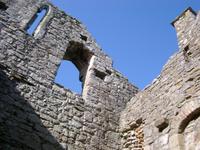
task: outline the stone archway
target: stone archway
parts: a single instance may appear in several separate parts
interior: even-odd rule
[[[177,139],[179,143],[179,149],[182,150],[200,150],[200,105],[198,101],[193,101],[186,103],[181,109],[181,110],[178,116],[177,117],[179,123],[178,126],[178,131],[177,131],[179,136],[177,136]]]

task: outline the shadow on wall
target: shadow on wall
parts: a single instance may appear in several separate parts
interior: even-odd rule
[[[17,89],[18,83],[14,80],[9,79],[5,72],[0,67],[0,150],[65,150],[57,141],[52,135],[45,127],[42,123],[39,116],[35,112],[31,106],[20,93]],[[20,85],[20,90],[31,90],[24,87]],[[29,91],[24,91],[27,92]]]

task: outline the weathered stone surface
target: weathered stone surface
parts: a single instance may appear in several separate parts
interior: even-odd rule
[[[6,0],[5,4],[7,9],[0,8],[0,149],[29,150],[29,149],[42,150],[70,149],[71,150],[119,149],[120,145],[120,134],[118,130],[119,124],[120,112],[124,109],[127,102],[138,92],[138,88],[133,85],[124,77],[112,67],[112,61],[101,49],[95,42],[95,41],[80,22],[59,10],[46,0],[29,0],[25,1],[17,0]],[[53,82],[60,64],[62,59],[72,61],[80,72],[80,79],[83,84],[82,94],[79,95]],[[43,8],[48,8],[46,15],[32,35],[29,35],[26,30],[33,20],[34,15]]]
[[[172,23],[177,32],[178,42],[180,50],[170,58],[158,77],[147,87],[142,91],[135,95],[127,104],[125,110],[121,113],[120,124],[120,130],[125,136],[129,131],[123,133],[124,129],[129,129],[132,122],[134,123],[138,119],[142,118],[144,121],[143,132],[144,130],[144,149],[151,150],[162,150],[166,149],[170,150],[189,149],[198,149],[200,143],[199,132],[198,128],[200,112],[199,94],[200,84],[199,72],[200,64],[199,62],[200,58],[200,31],[200,14],[195,12],[190,8],[188,8]],[[122,139],[122,147],[127,141]]]
[[[104,53],[82,24],[77,20],[67,15],[55,7],[46,0],[4,0],[0,8],[0,149],[5,150],[60,150],[64,149],[73,150],[141,150],[145,149],[150,150],[180,149],[184,147],[187,149],[199,149],[200,132],[199,127],[200,105],[199,96],[200,98],[200,62],[200,13],[196,14],[191,8],[188,9],[172,23],[176,29],[180,50],[172,56],[164,67],[160,75],[147,87],[143,91],[139,91],[137,87],[128,82],[126,78],[113,68],[112,60]],[[70,61],[76,66],[80,73],[80,79],[83,87],[81,96],[69,90],[53,82],[62,59]],[[31,24],[37,12],[43,9],[47,9],[47,13],[33,34],[29,35],[26,30]]]

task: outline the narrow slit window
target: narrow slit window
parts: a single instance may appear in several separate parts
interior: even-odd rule
[[[186,62],[189,62],[190,58],[192,54],[190,51],[189,46],[188,44],[184,49],[183,52],[184,57]]]
[[[29,24],[27,25],[26,30],[28,34],[34,36],[34,34],[37,28],[40,24],[46,15],[48,11],[48,8],[46,7],[43,8],[38,10],[38,11],[35,15],[31,20]]]

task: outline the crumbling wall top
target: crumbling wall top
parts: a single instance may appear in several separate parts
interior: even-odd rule
[[[189,12],[196,16],[198,14],[190,7],[189,7],[183,11],[180,15],[176,17],[174,21],[173,20],[171,24],[174,28],[175,26],[175,24],[180,18],[185,16],[187,12],[188,13]]]

